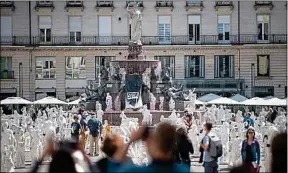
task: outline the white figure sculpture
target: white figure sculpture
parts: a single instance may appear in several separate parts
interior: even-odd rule
[[[237,165],[237,161],[240,157],[241,159],[241,150],[242,140],[238,135],[236,136],[234,137],[236,138],[232,138],[231,143],[231,152],[229,156],[229,166],[232,167],[239,166]]]
[[[222,126],[220,128],[220,136],[223,147],[223,155],[220,160],[220,162],[224,163],[228,163],[229,155],[229,135],[230,131],[229,124],[228,122],[224,122]]]
[[[266,117],[268,113],[265,109],[266,108],[262,108],[261,113],[260,111],[259,116],[261,116]]]
[[[271,162],[271,151],[270,147],[272,143],[273,138],[279,133],[279,132],[275,126],[270,126],[268,129],[267,133],[268,137],[268,142],[266,143],[270,146],[269,147],[265,146],[263,146],[267,148],[264,156],[264,161],[265,159],[264,163],[265,171],[267,172],[271,172],[271,166],[270,168]]]
[[[4,149],[4,153],[1,165],[1,172],[14,172],[14,164],[12,156],[13,151],[13,147],[11,146],[5,146]]]
[[[113,108],[112,101],[112,96],[108,93],[107,92],[106,101],[106,111],[112,111],[112,106]]]
[[[152,92],[150,92],[150,110],[155,110],[156,101],[156,97],[154,96]]]
[[[2,107],[0,107],[0,115],[3,116],[4,116],[4,112]]]
[[[129,22],[131,25],[131,40],[136,43],[141,45],[141,41],[142,27],[142,15],[140,9],[138,7],[138,2],[137,5],[134,1],[134,3],[130,3],[127,7],[127,10],[130,16],[130,20]]]
[[[121,80],[122,85],[124,82],[125,84],[125,80],[126,74],[125,68],[120,68]]]
[[[162,111],[163,111],[164,107],[164,97],[162,96],[160,97],[159,98],[160,102],[159,106],[159,110]]]
[[[188,136],[191,141],[193,145],[194,151],[194,155],[199,155],[199,146],[200,148],[199,133],[198,128],[196,124],[192,124],[190,129],[188,133]]]
[[[120,111],[121,109],[121,102],[120,97],[121,96],[117,95],[114,102],[114,106],[116,111]]]
[[[25,106],[23,106],[21,110],[22,114],[22,115],[26,116],[27,114],[27,110]]]
[[[218,111],[217,112],[217,122],[219,123],[224,119],[225,115],[225,111],[222,104],[221,106],[220,104],[220,107]]]
[[[243,120],[242,111],[238,110],[236,114],[236,122],[239,123],[243,122]]]
[[[171,96],[169,103],[169,109],[171,112],[174,108],[175,110],[175,102],[173,98]]]
[[[150,112],[147,108],[147,105],[145,105],[143,106],[142,117],[143,115],[142,125],[149,125],[147,126],[152,125],[152,116]]]
[[[15,168],[21,168],[25,167],[25,145],[24,141],[25,143],[24,134],[24,130],[20,129],[18,132],[19,134],[17,140],[18,144],[17,147],[15,161]]]
[[[102,124],[103,122],[103,115],[104,113],[102,109],[102,105],[100,103],[99,108],[96,114],[97,114],[97,118]]]
[[[145,85],[150,89],[151,88],[150,77],[151,69],[150,68],[146,68],[146,69],[142,75],[142,80]]]

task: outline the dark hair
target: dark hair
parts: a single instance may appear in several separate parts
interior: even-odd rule
[[[287,172],[287,133],[285,132],[286,133],[281,133],[274,137],[272,142],[271,149],[272,157],[271,168],[271,172],[277,172],[282,173]]]
[[[74,161],[71,155],[68,151],[63,150],[59,150],[53,155],[52,160],[49,167],[49,172],[53,173],[55,172],[60,173],[64,173],[68,172],[70,173],[74,173],[78,172],[76,170]]]
[[[78,121],[79,117],[76,115],[74,115],[73,119],[77,119]]]
[[[212,123],[208,122],[207,123],[206,122],[204,126],[208,129],[206,130],[211,131],[212,127]]]
[[[112,157],[113,156],[117,149],[117,147],[114,143],[112,136],[106,136],[103,142],[103,145],[101,149],[108,157]]]
[[[164,122],[166,123],[160,123],[156,129],[155,132],[155,138],[157,141],[157,145],[158,149],[165,153],[172,152],[175,146],[174,145],[176,141],[176,128],[172,125],[168,123]]]
[[[254,140],[255,137],[255,130],[250,128],[248,128],[248,130],[246,132],[246,137],[248,140],[248,134],[251,129],[254,133],[253,138]]]

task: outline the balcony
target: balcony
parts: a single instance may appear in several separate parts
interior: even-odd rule
[[[262,40],[258,40],[258,34],[251,35],[247,34],[243,34],[239,36],[237,35],[230,35],[228,40],[222,41],[218,39],[218,35],[199,35],[199,41],[191,42],[188,35],[181,35],[168,37],[158,36],[142,36],[141,40],[143,45],[205,45],[221,45],[252,44],[287,44],[287,34],[273,34],[267,35],[265,42]],[[81,36],[80,42],[71,41],[69,36],[52,36],[51,41],[47,42],[41,42],[40,36],[32,37],[31,45],[30,45],[29,41],[29,36],[15,36],[9,37],[1,36],[0,41],[1,45],[29,46],[97,46],[107,45],[114,46],[128,45],[130,38],[129,36],[109,36],[105,37],[93,36]]]
[[[65,10],[68,11],[70,7],[71,8],[80,8],[82,12],[84,9],[84,5],[83,1],[66,1],[66,3]]]
[[[0,79],[14,79],[14,71],[10,71],[4,70],[5,71],[1,71],[0,74]]]
[[[96,7],[95,7],[98,13],[100,9],[103,8],[111,8],[111,12],[112,11],[114,10],[114,6],[113,1],[97,1],[96,3]]]
[[[217,12],[219,9],[220,8],[229,8],[231,10],[235,9],[234,8],[233,2],[231,1],[216,1],[215,4],[215,8]]]
[[[260,8],[269,8],[267,9],[272,10],[274,6],[273,5],[272,1],[255,1],[255,5],[254,6],[255,10],[258,10]]]
[[[36,3],[35,10],[38,11],[40,10],[38,9],[45,8],[50,8],[51,10],[52,11],[53,11],[55,7],[54,6],[52,1],[36,1]]]
[[[202,11],[204,7],[203,5],[203,1],[186,1],[185,8],[187,12],[189,9],[200,9],[198,10]]]
[[[172,12],[174,8],[173,1],[156,1],[156,7],[155,5],[156,11],[159,11],[160,8],[170,8],[170,9]]]
[[[8,8],[12,10],[13,12],[15,9],[14,2],[12,1],[0,1],[0,8]]]
[[[126,1],[126,6],[127,8],[130,3],[134,4],[132,3],[136,2],[137,5],[138,3],[138,7],[143,8],[144,8],[144,6],[143,1],[130,1]]]

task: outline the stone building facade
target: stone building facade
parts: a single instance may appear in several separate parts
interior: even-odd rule
[[[170,66],[171,72],[175,82],[184,84],[185,88],[196,88],[196,92],[200,95],[207,93],[214,93],[225,96],[229,96],[234,93],[240,93],[248,97],[258,96],[262,97],[270,95],[281,98],[287,98],[287,6],[285,1],[268,1],[264,3],[260,1],[207,1],[181,1],[140,1],[143,13],[142,32],[142,40],[144,52],[147,59],[159,59],[163,65]],[[129,19],[126,10],[127,1],[114,0],[116,1],[53,1],[33,1],[29,2],[17,1],[13,2],[9,1],[1,2],[1,51],[0,66],[1,99],[10,96],[20,96],[30,100],[35,100],[47,94],[65,100],[83,93],[89,82],[98,81],[100,65],[108,64],[110,60],[126,59],[128,53],[127,49],[130,36]]]

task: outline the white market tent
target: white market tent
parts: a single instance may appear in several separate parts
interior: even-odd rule
[[[210,93],[208,94],[207,94],[198,98],[198,100],[202,101],[203,102],[208,102],[218,98],[222,98],[221,97],[215,94]]]
[[[8,105],[19,104],[23,104],[28,105],[26,104],[31,104],[33,103],[29,101],[20,97],[9,97],[5,99],[0,101],[0,104],[3,105]]]
[[[42,99],[38,100],[32,103],[35,104],[67,104],[67,103],[60,100],[56,98],[48,96],[49,97],[46,97]]]
[[[266,105],[269,106],[286,106],[287,104],[287,103],[285,99],[271,98],[273,99],[264,100],[266,101]]]
[[[236,101],[225,97],[221,97],[216,99],[215,99],[208,102],[208,104],[217,104],[232,105],[239,105],[243,103],[241,103]]]
[[[263,99],[258,97],[254,97],[254,98],[249,99],[242,102],[240,102],[244,105],[251,106],[255,106],[259,105],[260,106],[265,105],[268,103]]]
[[[235,101],[242,102],[246,100],[248,100],[248,98],[246,98],[246,97],[239,94],[237,94],[229,98]]]
[[[195,104],[198,105],[203,105],[205,103],[201,101],[197,99],[196,99]]]
[[[81,100],[82,99],[79,99],[72,101],[66,104],[71,105],[78,105]]]

